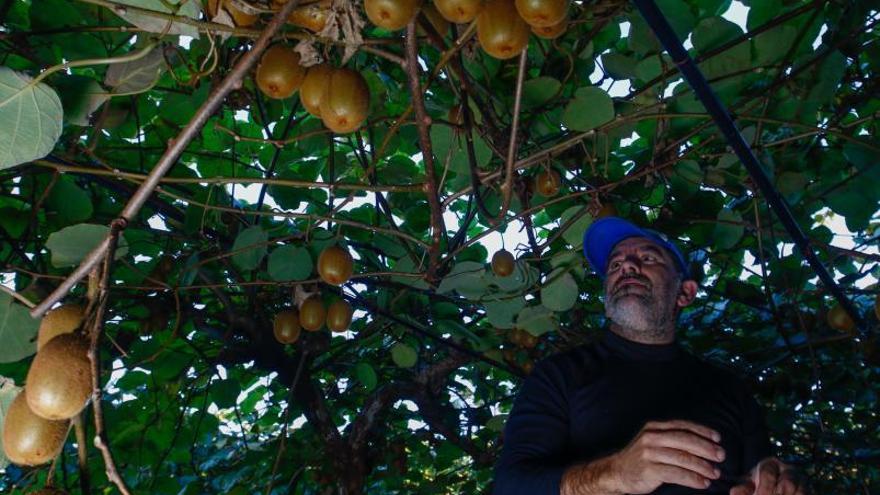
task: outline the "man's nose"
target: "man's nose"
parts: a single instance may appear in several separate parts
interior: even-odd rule
[[[621,273],[625,274],[630,273],[639,273],[641,268],[641,263],[637,256],[632,255],[624,257],[621,263]]]

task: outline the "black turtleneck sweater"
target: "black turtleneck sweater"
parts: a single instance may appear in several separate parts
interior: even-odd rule
[[[726,459],[718,466],[722,476],[706,490],[696,490],[678,485],[664,484],[652,493],[659,495],[679,495],[699,493],[727,494],[738,478],[745,474],[760,460],[770,455],[770,446],[760,409],[743,382],[730,372],[704,362],[683,351],[677,344],[651,345],[633,342],[606,330],[603,340],[543,360],[525,381],[505,427],[503,451],[496,467],[494,495],[559,495],[562,473],[569,466],[600,458],[620,450],[630,442],[646,422],[679,419],[689,420],[713,428],[721,434],[721,445],[726,452]]]

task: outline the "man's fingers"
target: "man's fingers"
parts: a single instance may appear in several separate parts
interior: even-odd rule
[[[706,438],[715,442],[719,442],[721,438],[720,433],[715,430],[697,423],[685,420],[672,420],[668,421],[653,421],[646,423],[644,429],[659,430],[687,430]]]
[[[762,462],[757,467],[756,477],[757,475],[756,491],[755,495],[776,495],[777,485],[779,478],[779,467],[777,462],[772,461]]]
[[[701,436],[692,433],[688,431],[674,430],[666,431],[650,431],[642,434],[642,439],[646,445],[654,447],[663,447],[681,450],[714,462],[719,462],[723,460],[725,456],[724,450],[717,444]]]
[[[753,482],[747,482],[747,483],[733,487],[729,492],[729,495],[753,495],[755,488]]]
[[[708,479],[716,479],[720,476],[720,472],[717,467],[704,459],[684,451],[665,447],[658,447],[646,450],[646,456],[649,461],[676,466],[695,472]]]
[[[676,484],[689,487],[696,489],[704,489],[709,486],[710,480],[693,471],[676,466],[665,464],[657,464],[652,468],[663,482]]]

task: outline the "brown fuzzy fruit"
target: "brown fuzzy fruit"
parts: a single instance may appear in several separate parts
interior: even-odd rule
[[[88,357],[89,343],[84,337],[78,334],[63,334],[52,339],[38,352],[31,365],[26,378],[26,394],[28,406],[35,414],[50,420],[60,420],[72,418],[84,408],[92,392],[90,361]]]
[[[515,5],[518,12],[525,22],[534,27],[549,27],[560,23],[566,16],[568,8],[568,0],[515,0]]]
[[[569,20],[565,19],[560,22],[551,26],[539,27],[531,26],[531,31],[539,38],[551,40],[559,37],[566,32]]]
[[[323,30],[326,25],[329,16],[331,4],[331,0],[322,0],[317,2],[295,8],[288,18],[288,23],[300,27],[307,29],[313,32],[319,32]]]
[[[307,112],[313,116],[321,118],[320,106],[328,80],[334,69],[330,64],[320,64],[309,68],[305,78],[300,89],[300,100]]]
[[[483,0],[435,0],[434,4],[438,12],[448,21],[459,24],[469,23],[474,20],[483,8]]]
[[[312,331],[319,331],[324,324],[326,319],[326,310],[320,297],[316,296],[312,296],[304,301],[299,310],[300,323],[305,330]]]
[[[333,302],[328,308],[326,318],[326,324],[329,329],[334,332],[343,332],[349,329],[352,319],[352,309],[347,301],[340,299]]]
[[[561,179],[559,174],[554,170],[550,169],[537,175],[535,179],[535,190],[544,197],[552,197],[559,193],[561,183]]]
[[[515,260],[513,254],[503,248],[494,254],[491,261],[492,270],[495,275],[501,277],[506,277],[513,273],[515,266]]]
[[[319,255],[317,271],[320,277],[323,281],[329,284],[338,286],[348,281],[352,275],[353,271],[353,260],[351,255],[345,248],[335,245],[325,248]]]
[[[840,304],[836,304],[827,314],[827,322],[830,327],[844,333],[851,333],[855,328],[855,323],[848,313],[846,311]]]
[[[222,7],[230,16],[235,26],[242,27],[248,27],[254,25],[259,20],[259,16],[245,12],[235,7],[233,3],[226,0],[222,0]],[[209,19],[213,19],[218,13],[218,4],[221,0],[208,0],[207,7],[207,11]]]
[[[320,102],[320,114],[325,126],[335,132],[341,134],[355,131],[362,125],[368,114],[370,102],[370,93],[366,82],[361,74],[353,70],[345,68],[340,68],[333,71],[327,78],[323,95]]]
[[[306,68],[300,65],[300,55],[287,46],[281,45],[274,45],[264,52],[256,72],[256,82],[258,87],[266,96],[276,99],[283,99],[289,97],[300,88],[306,75]]]
[[[84,317],[84,308],[76,304],[67,304],[54,309],[47,313],[41,321],[38,334],[37,343],[37,350],[41,349],[48,341],[57,336],[63,334],[70,333],[79,328],[83,321]]]
[[[485,52],[498,59],[508,59],[519,55],[528,43],[530,31],[529,26],[516,11],[513,0],[488,0],[477,18],[477,33],[480,44]]]
[[[275,317],[273,324],[273,332],[276,340],[282,344],[291,344],[297,341],[301,333],[301,325],[299,319],[299,313],[295,310],[285,310],[278,313]]]
[[[33,413],[28,406],[24,390],[12,402],[6,414],[3,429],[3,450],[9,460],[17,465],[34,466],[50,462],[60,451],[66,438],[69,428],[69,420],[53,421],[45,419]]]
[[[364,0],[364,8],[368,17],[373,24],[388,30],[395,30],[402,29],[416,14],[420,5],[420,0]]]
[[[596,215],[596,219],[612,216],[617,216],[618,214],[616,207],[610,202],[606,202],[599,210]]]

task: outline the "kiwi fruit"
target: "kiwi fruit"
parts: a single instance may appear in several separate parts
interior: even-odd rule
[[[48,341],[59,335],[72,332],[81,326],[85,316],[83,307],[76,304],[68,304],[56,308],[48,312],[41,321],[39,328],[37,340],[37,350],[41,349]]]
[[[420,0],[364,0],[364,8],[368,17],[372,23],[379,27],[392,31],[402,29],[417,14],[420,4]]]
[[[300,307],[299,312],[300,323],[303,328],[309,331],[319,331],[324,324],[326,319],[326,310],[320,297],[316,296],[312,296],[305,300]]]
[[[301,56],[292,49],[279,43],[267,49],[263,54],[256,72],[256,82],[259,89],[267,96],[274,99],[284,99],[289,97],[300,88],[306,75],[307,69],[300,64]]]
[[[513,4],[513,0],[488,0],[477,18],[477,35],[481,46],[486,53],[498,59],[508,59],[519,55],[528,43],[530,31],[529,26],[520,16]]]
[[[515,266],[515,260],[513,254],[503,248],[494,254],[491,261],[492,270],[495,275],[501,277],[507,277],[513,273]]]
[[[334,332],[343,332],[349,329],[352,319],[352,309],[348,302],[342,299],[340,299],[333,302],[327,309],[326,324],[329,329]]]
[[[433,27],[435,30],[441,37],[445,37],[449,30],[450,25],[448,20],[444,18],[432,3],[427,3],[422,6],[421,11],[425,16],[428,21]],[[420,27],[420,33],[424,34]]]
[[[259,16],[245,12],[235,7],[233,3],[226,0],[208,0],[207,5],[207,11],[209,19],[213,19],[218,13],[218,5],[222,7],[231,17],[235,26],[240,27],[248,27],[257,23],[259,19]]]
[[[6,456],[11,462],[18,465],[33,466],[44,464],[52,460],[61,450],[69,430],[70,421],[66,420],[58,421],[48,420],[33,413],[27,403],[25,389],[14,398],[6,414],[3,427],[3,449]]]
[[[326,81],[323,95],[320,102],[320,114],[325,126],[335,132],[341,134],[355,131],[362,125],[368,114],[370,101],[370,93],[366,82],[361,74],[356,71],[346,68],[338,68],[331,73]]]
[[[295,26],[304,28],[314,32],[319,32],[323,30],[329,16],[331,4],[331,0],[322,0],[306,4],[303,2],[298,6],[294,8],[293,12],[289,15],[287,22]],[[287,2],[283,1],[273,1],[272,6],[278,10]]]
[[[82,335],[70,333],[60,335],[52,339],[38,352],[31,365],[26,378],[26,394],[28,406],[35,414],[50,420],[60,420],[72,418],[84,408],[92,392],[91,364],[88,357],[89,343]]]
[[[328,64],[320,64],[309,68],[300,89],[300,100],[307,112],[313,116],[321,119],[321,112],[320,107],[324,94],[325,88],[328,82],[328,78],[335,68]]]
[[[561,177],[555,170],[549,169],[549,170],[539,173],[535,178],[534,188],[539,194],[545,197],[552,197],[559,193],[561,185]]]
[[[320,278],[325,282],[329,284],[338,286],[348,281],[351,277],[353,273],[353,260],[351,254],[344,248],[337,245],[326,247],[319,255],[317,268]]]
[[[854,321],[847,312],[840,304],[836,304],[828,312],[826,316],[827,322],[830,327],[842,333],[852,333],[855,328],[855,323]]]
[[[301,333],[301,326],[299,318],[299,313],[295,310],[285,310],[278,313],[275,317],[273,324],[273,332],[277,341],[283,344],[291,344],[297,341]]]
[[[559,37],[566,32],[568,25],[568,20],[564,19],[563,21],[551,26],[541,27],[531,26],[531,32],[540,38],[551,40]]]
[[[474,20],[483,8],[483,0],[435,0],[434,5],[439,13],[447,20],[454,23],[461,24],[469,23]]]
[[[568,9],[568,0],[515,0],[515,6],[517,11],[525,22],[531,26],[536,27],[548,27],[553,26],[561,22],[566,17]]]

